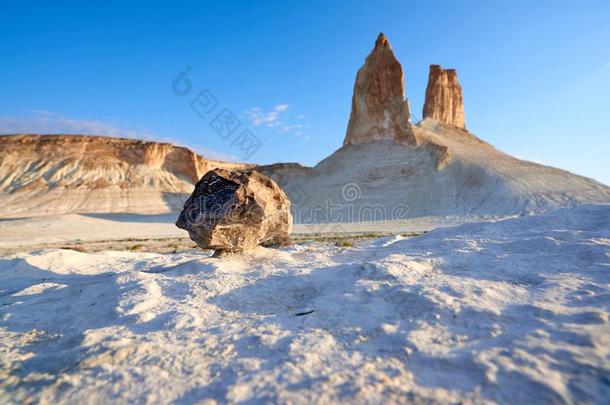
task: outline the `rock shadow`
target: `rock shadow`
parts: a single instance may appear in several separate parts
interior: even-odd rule
[[[10,267],[5,265],[0,284],[0,316],[4,339],[19,339],[18,352],[27,358],[4,363],[8,365],[5,374],[19,378],[16,384],[2,384],[8,393],[23,390],[32,394],[38,393],[42,388],[55,382],[61,374],[78,367],[81,362],[95,353],[89,353],[87,348],[82,345],[87,331],[113,326],[123,326],[128,327],[136,320],[131,316],[117,314],[116,310],[121,294],[137,285],[137,280],[125,282],[119,285],[116,280],[120,273],[110,272],[92,275],[72,274],[60,274],[44,270],[21,259],[13,259]]]

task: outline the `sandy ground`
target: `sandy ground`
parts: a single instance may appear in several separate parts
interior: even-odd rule
[[[248,255],[213,259],[205,252],[169,254],[117,251],[86,253],[71,250],[51,249],[5,255],[0,261],[0,403],[192,403],[199,402],[382,403],[431,401],[445,403],[607,403],[610,392],[610,206],[583,206],[536,216],[440,229],[409,239],[398,236],[356,240],[354,247],[307,241],[279,249],[260,248]]]
[[[53,243],[72,242],[89,242],[107,240],[145,239],[152,238],[177,238],[189,235],[173,225],[177,216],[173,214],[149,215],[118,214],[69,214],[65,215],[45,216],[16,219],[0,219],[0,249],[21,246],[34,246]]]
[[[106,244],[106,248],[123,250],[135,245],[151,245],[162,248],[162,243],[158,244],[154,241],[184,244],[188,239],[188,233],[176,227],[174,223],[178,217],[178,213],[154,215],[116,214],[73,214],[12,219],[0,219],[0,255],[17,251],[78,245],[86,251],[92,245]],[[317,224],[295,224],[293,231],[296,238],[306,235],[342,235],[372,233],[421,233],[432,229],[480,220],[480,217],[470,217],[450,216],[448,217],[426,217],[389,221]]]

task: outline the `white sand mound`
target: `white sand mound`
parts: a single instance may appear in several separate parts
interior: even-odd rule
[[[610,203],[610,188],[593,180],[559,169],[517,159],[496,149],[472,134],[440,123],[429,118],[413,127],[419,143],[417,147],[400,145],[390,141],[381,141],[365,144],[344,146],[312,168],[276,165],[260,167],[261,171],[276,180],[287,192],[293,204],[297,223],[380,221],[428,216],[505,216],[526,213],[536,213],[556,208],[587,204]]]
[[[109,252],[89,254],[63,250],[48,250],[0,258],[0,402],[93,403],[124,402],[151,403],[192,403],[198,400],[311,403],[402,402],[408,401],[534,403],[604,403],[610,396],[610,206],[583,206],[536,216],[436,230],[416,239],[384,238],[365,242],[350,249],[312,243],[279,250],[259,249],[248,257],[237,256],[219,260],[202,255],[169,255]]]

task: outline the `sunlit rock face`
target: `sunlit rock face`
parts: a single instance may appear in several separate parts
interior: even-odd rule
[[[409,122],[409,111],[408,102],[404,97],[404,80],[402,67],[394,55],[392,48],[386,36],[382,32],[376,40],[375,47],[366,59],[364,64],[358,71],[354,88],[351,113],[344,145],[352,145],[363,144],[381,140],[390,140],[404,144],[416,144],[416,140]]]
[[[292,229],[292,217],[290,211],[290,202],[286,195],[274,181],[254,170],[240,172],[222,169],[214,169],[205,174],[196,185],[177,221],[176,226],[189,232],[189,236],[202,248],[213,249],[219,252],[241,252],[251,249],[266,240],[288,238]]]
[[[239,170],[253,167],[248,164],[220,161],[208,159],[185,147],[164,143],[142,140],[104,136],[15,134],[0,136],[0,217],[12,218],[80,213],[119,213],[160,214],[180,209],[194,185],[205,173],[214,168],[223,168]]]
[[[465,129],[465,120],[464,115],[462,89],[458,81],[457,72],[453,69],[444,69],[439,65],[431,65],[430,69],[423,113],[423,118],[431,118],[441,122],[461,129]]]

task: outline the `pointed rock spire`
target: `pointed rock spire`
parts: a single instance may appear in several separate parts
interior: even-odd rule
[[[430,65],[429,79],[426,91],[425,103],[423,110],[423,118],[432,118],[438,121],[457,127],[461,129],[465,129],[465,123],[463,105],[462,89],[457,78],[457,72],[453,69],[444,69],[439,65]]]
[[[388,47],[391,49],[392,49],[390,44],[387,38],[384,33],[380,33],[377,38],[375,44],[375,49],[382,47]]]
[[[352,108],[344,145],[368,143],[379,140],[392,140],[399,143],[408,144],[417,144],[409,120],[408,102],[404,98],[404,81],[402,67],[394,55],[392,48],[386,36],[381,32],[375,43],[375,47],[366,59],[364,64],[357,73],[352,102]]]

